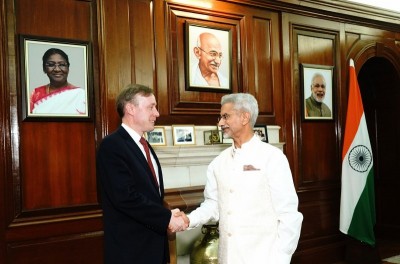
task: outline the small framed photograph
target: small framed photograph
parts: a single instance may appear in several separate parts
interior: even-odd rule
[[[203,24],[199,22],[193,23],[186,22],[186,37],[185,53],[186,63],[185,67],[186,75],[186,90],[192,91],[215,92],[229,92],[232,90],[231,83],[232,74],[231,70],[232,54],[232,29],[222,24],[214,23]]]
[[[145,137],[149,143],[153,146],[165,146],[166,144],[166,139],[165,128],[161,126],[155,126],[154,130],[149,132],[147,132],[145,133]]]
[[[210,130],[208,131],[204,131],[204,143],[205,145],[222,144],[223,140],[222,141],[223,136],[222,135],[222,131],[218,130]]]
[[[303,118],[306,120],[333,120],[333,66],[305,64],[301,64],[301,79],[303,103]]]
[[[261,141],[269,143],[268,142],[268,137],[266,125],[255,125],[254,128],[254,132],[261,140]]]
[[[61,121],[74,120],[72,121],[86,120],[90,119],[92,105],[91,98],[91,49],[88,42],[73,40],[42,37],[23,35],[19,35],[20,48],[22,100],[22,114],[23,120]]]
[[[195,130],[194,125],[172,125],[173,145],[195,145]]]

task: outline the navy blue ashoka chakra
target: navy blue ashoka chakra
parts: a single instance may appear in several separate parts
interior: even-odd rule
[[[372,162],[372,154],[371,152],[366,146],[362,145],[358,145],[354,147],[353,147],[350,152],[348,156],[348,162],[352,169],[358,172],[366,172],[371,164]]]

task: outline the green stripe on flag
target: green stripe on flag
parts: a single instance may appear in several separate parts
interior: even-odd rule
[[[375,211],[375,206],[374,183],[374,176],[373,167],[371,167],[367,177],[367,180],[364,189],[356,206],[354,212],[348,231],[348,235],[353,237],[372,246],[376,245],[375,244],[374,226],[376,222]]]

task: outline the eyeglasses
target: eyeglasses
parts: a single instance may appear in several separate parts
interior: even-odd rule
[[[322,87],[320,88],[324,89],[326,86],[323,84],[319,85],[321,84],[313,84],[313,87],[318,88]]]
[[[215,51],[206,52],[206,51],[199,47],[198,47],[200,50],[209,55],[214,59],[218,57],[220,60],[223,56],[222,52],[220,53],[219,53]]]
[[[218,122],[219,123],[222,119],[226,121],[228,118],[229,120],[230,115],[226,113],[222,115],[217,118]]]
[[[67,63],[58,63],[48,62],[50,63],[46,63],[45,66],[51,70],[54,70],[58,65],[59,69],[63,70],[67,70],[69,66]]]

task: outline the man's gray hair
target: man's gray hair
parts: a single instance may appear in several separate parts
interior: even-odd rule
[[[258,103],[254,96],[250,94],[246,93],[233,93],[235,94],[230,94],[224,95],[221,99],[221,105],[223,105],[227,103],[231,103],[234,105],[234,109],[236,110],[250,113],[250,122],[253,128],[256,123],[259,111],[258,107]]]
[[[315,85],[314,84],[315,79],[319,77],[322,78],[322,79],[324,83],[325,86],[326,84],[326,83],[324,75],[318,72],[317,72],[315,73],[314,73],[312,77],[312,81],[311,86]]]

